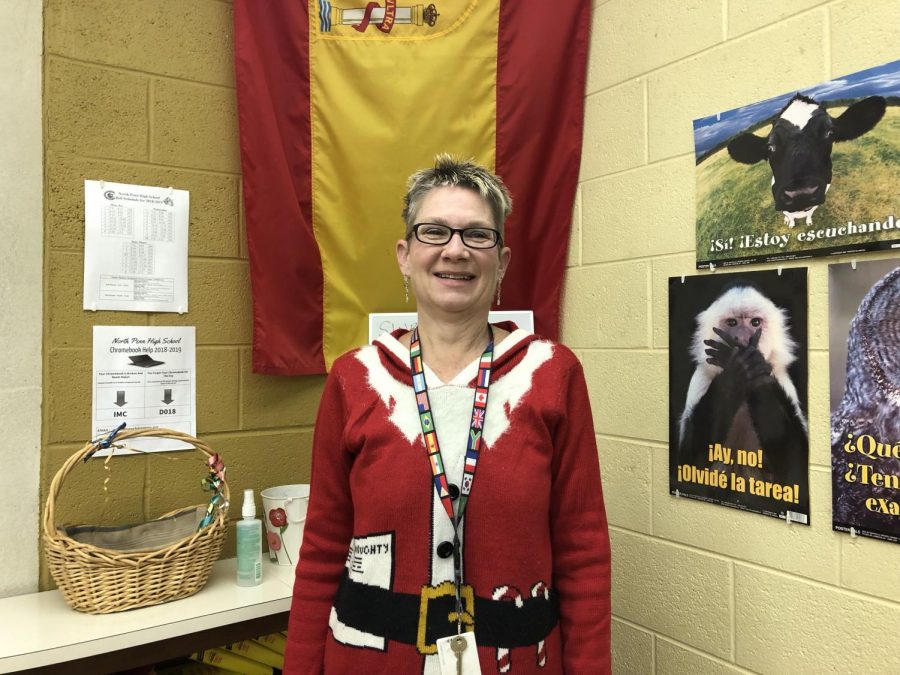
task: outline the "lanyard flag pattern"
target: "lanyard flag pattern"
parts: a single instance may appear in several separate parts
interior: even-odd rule
[[[286,375],[323,373],[342,352],[367,342],[367,313],[415,309],[402,303],[402,284],[393,249],[404,230],[400,215],[406,179],[413,171],[432,165],[435,154],[445,152],[483,164],[501,176],[513,195],[515,208],[506,225],[506,243],[514,250],[514,262],[504,278],[504,309],[533,309],[536,332],[552,338],[558,335],[560,296],[580,161],[591,0],[436,0],[422,5],[404,0],[296,0],[273,2],[234,0],[235,57],[244,201],[253,303],[253,372]]]
[[[467,443],[462,484],[459,497],[459,506],[455,515],[432,416],[425,379],[421,348],[417,326],[412,332],[410,344],[410,360],[412,377],[425,447],[431,464],[435,489],[451,521],[456,525],[460,522],[464,513],[473,483],[481,446],[483,422],[485,418],[493,356],[494,345],[492,331],[488,345],[479,361],[479,370],[476,383],[472,415]]]

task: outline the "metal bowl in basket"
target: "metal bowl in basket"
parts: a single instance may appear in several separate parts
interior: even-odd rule
[[[75,610],[96,614],[108,613],[163,603],[192,595],[204,586],[223,546],[227,528],[228,488],[223,469],[219,471],[222,479],[218,484],[220,498],[208,518],[209,522],[198,529],[173,541],[167,541],[163,530],[177,533],[178,520],[184,528],[184,519],[202,515],[209,506],[201,505],[179,510],[138,526],[138,539],[151,545],[137,549],[117,550],[109,531],[117,528],[59,527],[55,522],[55,505],[62,483],[74,467],[103,447],[108,447],[108,442],[95,441],[88,443],[68,459],[53,478],[42,517],[42,542],[50,571],[66,601]],[[218,458],[204,442],[190,435],[166,429],[123,430],[115,435],[115,444],[130,438],[150,437],[174,439],[191,445],[204,456],[208,464],[218,463]],[[155,541],[166,541],[164,545],[152,545]]]

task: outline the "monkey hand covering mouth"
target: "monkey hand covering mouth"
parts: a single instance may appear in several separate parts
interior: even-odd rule
[[[747,386],[753,388],[775,381],[772,377],[772,367],[765,359],[758,347],[759,341],[763,331],[759,327],[750,338],[747,344],[742,344],[739,339],[714,326],[713,332],[721,338],[722,342],[710,339],[702,341],[710,348],[704,350],[708,357],[705,362],[723,369],[723,374],[736,389],[741,389]]]

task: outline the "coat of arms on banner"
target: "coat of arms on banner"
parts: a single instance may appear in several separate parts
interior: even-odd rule
[[[405,35],[422,34],[435,27],[440,15],[435,4],[411,4],[399,7],[396,0],[385,0],[384,4],[376,2],[369,2],[363,6],[353,0],[348,0],[348,4],[353,4],[358,6],[342,7],[327,0],[319,0],[319,32],[340,35],[350,35],[369,32],[372,27],[385,34],[391,33],[395,28],[401,28]]]

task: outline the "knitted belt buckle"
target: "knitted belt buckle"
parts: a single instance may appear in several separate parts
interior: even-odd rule
[[[454,582],[447,581],[435,586],[423,586],[420,595],[420,605],[417,635],[417,647],[420,654],[437,654],[437,646],[435,642],[426,643],[429,607],[432,600],[449,596],[454,598],[456,594]],[[463,605],[463,610],[460,617],[464,632],[474,631],[474,621],[475,599],[473,587],[464,583],[460,588],[460,595]],[[457,624],[457,613],[454,611],[449,613],[447,619],[448,623]]]

